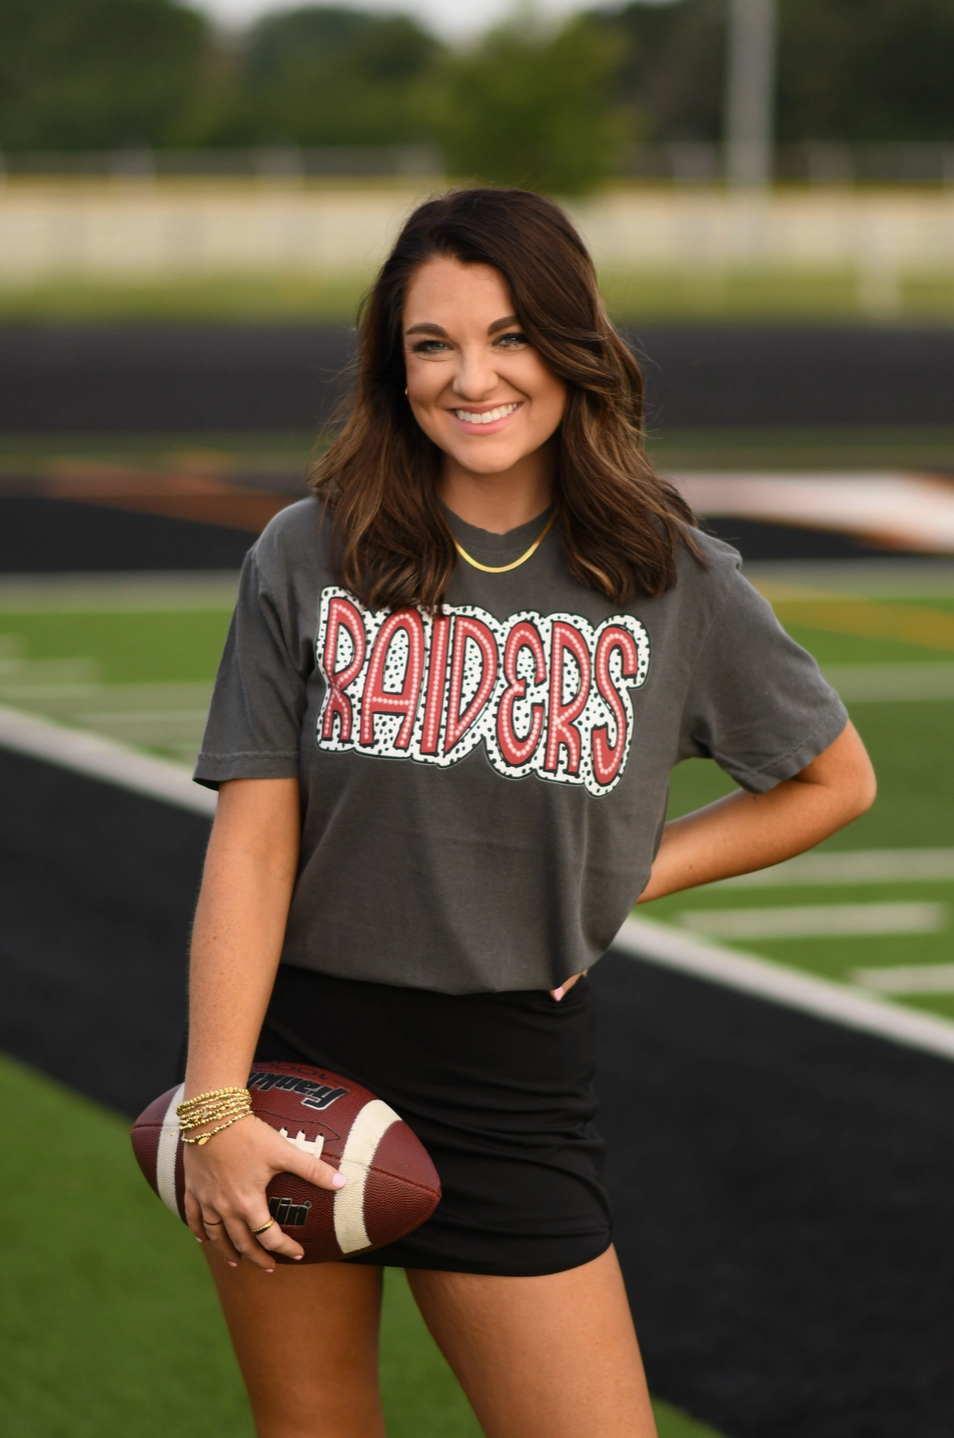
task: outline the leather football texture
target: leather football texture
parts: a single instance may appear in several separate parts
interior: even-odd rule
[[[290,1173],[276,1174],[265,1191],[271,1216],[305,1249],[301,1264],[331,1261],[387,1245],[414,1230],[430,1216],[441,1198],[439,1177],[424,1147],[400,1115],[362,1086],[329,1071],[293,1063],[265,1063],[257,1065],[247,1080],[254,1114],[277,1130],[291,1144],[339,1169],[348,1181],[341,1190],[324,1190]],[[137,1119],[131,1130],[132,1147],[144,1176],[163,1202],[185,1222],[183,1152],[176,1109],[184,1091],[181,1085],[156,1098]]]

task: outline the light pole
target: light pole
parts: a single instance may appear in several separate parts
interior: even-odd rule
[[[777,0],[729,0],[729,28],[725,101],[725,172],[729,183],[736,186],[765,186],[771,181],[773,166],[773,136]]]

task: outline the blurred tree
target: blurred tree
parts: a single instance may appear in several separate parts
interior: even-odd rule
[[[783,140],[904,141],[954,140],[954,0],[781,0],[779,70],[779,138]]]
[[[251,30],[239,67],[232,104],[203,138],[213,143],[387,144],[426,139],[419,96],[420,86],[441,52],[440,44],[409,17],[377,15],[349,9],[309,7],[266,17]]]
[[[587,190],[612,172],[622,131],[619,107],[613,96],[614,79],[622,57],[619,44],[589,18],[577,16],[554,35],[537,34],[532,27],[507,27],[492,32],[476,49],[451,57],[445,69],[445,87],[434,123],[451,171],[491,181],[566,192]]]
[[[638,132],[631,137],[652,141],[715,140],[721,137],[724,87],[726,0],[632,0],[621,9],[594,14],[621,52],[616,94],[634,116],[639,117]]]
[[[954,0],[779,0],[779,60],[778,137],[782,140],[932,141],[954,139],[954,85],[950,76],[954,42]],[[722,130],[726,0],[631,0],[620,9],[599,9],[590,18],[621,46],[624,56],[617,83],[619,99],[644,117],[644,138],[657,140],[720,139]]]
[[[197,14],[168,0],[0,0],[0,150],[111,148],[126,145],[168,143],[183,108],[198,83],[207,46],[206,25]]]

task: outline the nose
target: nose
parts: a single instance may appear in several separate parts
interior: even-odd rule
[[[498,377],[492,356],[483,345],[462,347],[459,353],[458,365],[453,382],[453,391],[463,399],[476,403],[486,400],[497,387]]]

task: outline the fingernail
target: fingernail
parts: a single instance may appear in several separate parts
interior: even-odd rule
[[[194,1235],[195,1239],[196,1237],[196,1242],[200,1244],[201,1245],[204,1241],[203,1239],[199,1237]]]
[[[336,1172],[333,1176],[332,1181],[332,1187],[339,1189],[345,1185],[346,1181],[345,1177],[340,1172]]]
[[[304,1255],[302,1254],[298,1254],[300,1255],[294,1255],[293,1257],[295,1261],[301,1261]]]
[[[268,1268],[264,1270],[266,1273],[270,1274],[274,1272],[274,1268]]]
[[[228,1260],[228,1265],[236,1269],[238,1265],[236,1261]]]
[[[556,1001],[561,1000],[565,992],[565,988],[561,986],[552,991],[553,996]]]

